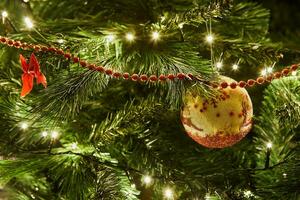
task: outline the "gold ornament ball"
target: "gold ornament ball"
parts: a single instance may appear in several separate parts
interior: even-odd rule
[[[234,89],[228,87],[225,89],[220,89],[214,98],[205,98],[193,90],[188,91],[184,101],[184,105],[181,114],[181,121],[188,135],[199,144],[209,148],[222,148],[234,145],[247,135],[246,134],[251,130],[252,125],[253,109],[251,100],[246,89],[238,87]],[[235,80],[222,76],[220,80],[225,81],[229,84]]]

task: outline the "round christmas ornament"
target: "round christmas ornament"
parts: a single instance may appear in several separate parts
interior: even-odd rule
[[[213,98],[208,99],[202,96],[195,91],[191,90],[187,92],[181,114],[181,120],[186,131],[189,136],[198,143],[209,148],[222,148],[234,145],[236,143],[246,136],[246,134],[250,131],[252,124],[253,109],[251,100],[246,90],[244,88],[238,87],[228,87],[220,89],[219,93]],[[236,83],[233,79],[222,76],[221,80],[228,83],[228,85]]]

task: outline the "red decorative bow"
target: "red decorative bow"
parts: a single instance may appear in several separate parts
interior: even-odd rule
[[[40,70],[40,66],[37,59],[33,53],[31,55],[29,65],[23,55],[20,54],[20,60],[22,67],[23,72],[22,77],[22,86],[21,97],[25,97],[26,95],[30,93],[33,87],[33,84],[34,76],[37,80],[37,84],[38,84],[42,83],[45,88],[47,87],[47,83],[46,78],[42,73]]]

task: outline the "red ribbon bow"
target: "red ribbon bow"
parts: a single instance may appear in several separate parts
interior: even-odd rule
[[[40,66],[37,59],[33,53],[31,55],[29,65],[23,55],[20,54],[20,60],[22,67],[23,72],[22,77],[22,86],[21,97],[25,97],[26,95],[30,93],[33,87],[33,84],[34,76],[37,80],[37,84],[38,84],[42,83],[45,88],[47,87],[47,83],[46,78],[40,70]]]

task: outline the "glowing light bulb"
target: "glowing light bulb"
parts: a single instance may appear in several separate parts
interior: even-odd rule
[[[166,188],[164,191],[164,197],[168,199],[172,199],[173,197],[173,192],[170,188]]]
[[[63,44],[64,42],[64,40],[63,39],[59,39],[56,41],[60,44]]]
[[[28,2],[30,1],[28,0],[23,0],[23,2],[27,3]]]
[[[240,67],[236,64],[234,64],[232,67],[233,70],[236,70]]]
[[[74,149],[72,150],[77,149],[77,144],[76,143],[72,143],[71,145],[71,149]]]
[[[34,24],[33,26],[33,23],[29,17],[25,17],[24,20],[26,26],[28,26],[26,27],[30,29],[33,28]]]
[[[129,41],[133,41],[135,37],[134,36],[132,33],[127,33],[126,35],[126,39]]]
[[[112,42],[115,38],[115,36],[111,34],[107,36],[106,37],[106,38],[108,42]]]
[[[145,176],[144,176],[142,181],[147,185],[151,184],[152,180],[151,176],[147,175]]]
[[[223,65],[223,63],[221,62],[217,62],[216,64],[216,68],[221,69]]]
[[[44,131],[41,133],[42,137],[47,137],[48,133],[45,131]]]
[[[245,192],[244,190],[244,196],[248,198],[249,198],[254,195],[252,193],[250,190],[246,190]]]
[[[287,174],[285,173],[283,173],[283,177],[286,178],[287,176]]]
[[[263,69],[261,72],[261,74],[262,76],[266,76],[267,74],[267,69]]]
[[[2,17],[4,18],[8,17],[8,15],[7,11],[2,11]]]
[[[181,23],[177,26],[181,29],[182,29],[184,25],[184,23]]]
[[[58,137],[58,132],[56,131],[52,131],[51,136],[54,140],[55,139]]]
[[[269,141],[266,145],[268,149],[272,148],[272,143],[270,142]]]
[[[155,30],[152,34],[152,39],[154,40],[158,40],[160,38],[160,34],[156,31]]]
[[[293,75],[291,76],[296,76],[297,75],[297,71],[293,71],[291,74]]]
[[[211,44],[213,42],[214,38],[211,34],[210,34],[206,36],[206,41]]]
[[[27,123],[26,122],[22,122],[20,125],[21,129],[25,130],[29,127]]]

